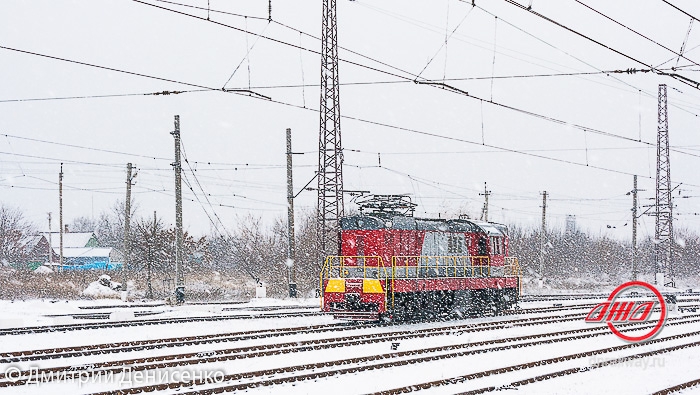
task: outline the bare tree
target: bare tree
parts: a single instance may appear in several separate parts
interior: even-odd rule
[[[124,238],[125,200],[117,200],[109,211],[105,211],[100,215],[95,232],[100,244],[105,247],[112,247],[119,251],[123,250]],[[132,199],[131,210],[131,214],[132,221],[137,207],[136,203]]]
[[[98,221],[92,218],[82,216],[73,219],[68,225],[69,230],[72,232],[95,232],[98,227]]]
[[[11,263],[20,263],[24,260],[24,256],[26,252],[24,248],[27,237],[36,233],[34,225],[29,222],[25,219],[23,214],[19,209],[8,207],[3,204],[0,207],[0,261],[3,265]]]
[[[263,229],[260,218],[249,216],[243,220],[237,221],[238,227],[230,241],[231,247],[234,254],[234,268],[254,278],[257,282],[262,281],[272,287],[273,293],[276,287],[281,286],[284,275],[280,276],[278,272],[284,269],[284,253],[286,246],[280,243],[279,239],[273,232],[269,232]]]

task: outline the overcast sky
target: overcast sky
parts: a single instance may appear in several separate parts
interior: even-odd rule
[[[611,48],[607,49],[503,0],[456,1],[338,0],[342,129],[345,189],[388,194],[409,193],[418,205],[417,216],[480,215],[484,181],[491,191],[490,220],[539,227],[543,191],[548,191],[548,223],[563,228],[567,214],[576,215],[579,227],[618,238],[630,238],[632,174],[639,174],[640,205],[652,204],[655,178],[658,83],[668,84],[672,180],[682,184],[676,193],[676,226],[700,230],[699,134],[700,90],[656,73],[599,73],[653,66],[700,82],[700,24],[695,22],[685,43],[685,58],[677,59],[689,29],[691,18],[662,1],[520,0],[523,5]],[[1,1],[0,7],[0,104],[0,202],[23,209],[29,219],[45,230],[47,212],[53,212],[57,230],[59,166],[64,163],[64,222],[79,216],[96,216],[124,197],[127,161],[139,168],[133,192],[140,216],[151,216],[154,209],[170,223],[174,223],[173,137],[173,115],[180,115],[183,146],[192,169],[185,164],[186,180],[195,193],[184,187],[184,224],[189,231],[202,235],[211,231],[210,216],[219,228],[234,229],[237,221],[251,215],[269,222],[286,214],[285,128],[292,127],[295,156],[294,177],[297,191],[312,178],[317,166],[320,56],[321,1],[272,0],[272,22],[268,22],[268,1],[186,1],[193,8],[156,0],[144,1],[160,8],[129,0],[99,1]],[[306,190],[295,201],[298,212],[314,208],[317,194]],[[668,0],[689,14],[700,17],[700,4],[690,0]],[[643,217],[639,236],[654,235],[653,217]],[[446,83],[469,95],[411,81],[415,79]],[[248,89],[273,100],[220,91],[224,89]],[[163,91],[186,91],[169,95],[143,95]],[[647,37],[642,38],[606,16]],[[353,208],[348,196],[345,209]]]

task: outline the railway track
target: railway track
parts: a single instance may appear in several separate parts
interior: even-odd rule
[[[92,374],[121,371],[124,366],[129,366],[133,370],[145,370],[170,368],[178,366],[196,365],[233,359],[261,357],[283,353],[317,350],[327,348],[348,346],[378,342],[398,340],[397,333],[378,333],[371,337],[366,334],[336,339],[315,340],[302,343],[294,342],[281,345],[258,346],[228,350],[215,353],[195,353],[157,357],[75,366],[45,369],[34,371],[43,377],[68,371],[74,374],[83,374],[88,371]],[[343,366],[354,363],[364,365],[368,362],[394,358],[404,358],[429,353],[440,353],[457,350],[456,354],[420,357],[410,363],[419,363],[428,360],[493,351],[515,347],[525,347],[541,344],[542,341],[517,345],[512,344],[491,349],[463,351],[464,349],[520,341],[569,335],[560,339],[550,339],[544,343],[609,334],[605,327],[592,327],[583,329],[478,342],[446,347],[437,347],[362,358],[350,361],[346,360],[336,361],[323,364],[307,365],[227,376],[226,380],[241,380],[247,377],[262,377],[272,375],[278,375],[282,372],[297,373],[304,370],[316,370],[331,366]],[[403,331],[397,332],[407,338],[413,338],[481,331],[488,329],[502,329],[508,327],[538,325],[549,323],[554,319],[558,322],[569,320],[580,320],[584,314],[570,314],[565,316],[534,317],[522,319],[424,329],[407,333]],[[0,381],[0,386],[20,385],[27,384],[30,380],[29,372],[22,372],[22,380],[8,381]],[[137,393],[143,391],[162,390],[163,387],[153,386],[146,388],[123,390],[128,393]],[[700,315],[683,317],[675,320],[698,320]],[[191,383],[170,383],[168,389],[174,385],[181,386],[195,385]],[[404,362],[388,362],[388,367],[401,366]],[[255,385],[269,385],[259,382]],[[375,365],[372,369],[383,368]],[[234,389],[248,388],[239,386]]]
[[[470,374],[432,382],[417,384],[385,391],[376,392],[375,395],[391,395],[407,393],[422,389],[434,388],[440,386],[451,385],[489,376],[547,365],[583,358],[595,356],[622,350],[626,350],[650,344],[661,344],[665,342],[700,335],[700,331],[696,331],[648,341],[644,343],[635,343],[578,353],[490,370]],[[629,361],[667,353],[683,349],[700,346],[700,341],[697,341],[635,354],[609,360],[604,362],[562,370],[517,381],[498,387],[493,386],[462,392],[461,395],[473,395],[509,389],[516,389],[521,386],[533,383],[592,370]]]
[[[318,311],[308,311],[306,312],[283,312],[272,314],[257,313],[247,314],[238,314],[211,316],[205,316],[181,318],[169,318],[137,320],[106,322],[75,324],[52,325],[11,328],[4,328],[0,329],[0,336],[6,336],[30,334],[53,332],[63,332],[81,330],[112,328],[166,324],[172,324],[194,322],[209,322],[242,319],[256,319],[267,318],[296,317],[317,316],[323,314]]]
[[[161,369],[204,364],[237,359],[256,358],[275,355],[382,342],[491,330],[497,330],[517,326],[530,326],[550,323],[581,320],[587,311],[576,313],[452,325],[436,328],[418,329],[407,332],[403,330],[390,332],[349,336],[246,347],[143,358],[50,368],[21,372],[21,379],[9,381],[0,373],[0,387],[22,385],[32,381],[31,373],[47,377],[53,375],[66,377],[65,372],[94,375],[109,372],[121,372],[126,365],[133,371]],[[225,376],[224,380],[234,384],[218,388],[213,392],[207,389],[202,393],[214,393],[220,388],[229,391],[325,377],[329,376],[328,372],[342,374],[390,367],[492,351],[579,339],[609,334],[606,327],[590,328],[469,343],[453,346],[437,347],[314,364],[306,364],[287,368],[241,373]],[[125,342],[96,345],[2,353],[0,363],[9,363],[57,358],[67,358],[160,348],[272,337],[279,337],[304,331],[310,334],[341,330],[358,329],[371,325],[336,324],[332,326],[321,325],[260,331],[249,331],[224,334]],[[121,393],[135,393],[200,385],[207,383],[184,382],[125,389]],[[521,310],[516,314],[558,312],[563,310],[589,309],[596,304],[580,304],[568,306],[544,307]],[[668,326],[700,321],[700,315],[687,315],[683,317],[669,319]],[[240,381],[255,380],[262,377],[273,377],[269,379],[247,383]],[[472,348],[499,345],[485,350],[474,350]],[[274,377],[287,373],[293,378]],[[369,363],[376,363],[367,369],[361,367]],[[391,325],[372,325],[378,327],[391,327]],[[527,342],[515,344],[511,342]]]
[[[692,388],[700,385],[700,379],[697,379],[687,382],[655,392],[651,395],[666,395],[676,393],[686,389]]]
[[[80,346],[61,347],[45,349],[4,352],[0,353],[0,363],[14,363],[41,360],[78,357],[101,354],[148,350],[214,343],[219,343],[275,337],[303,334],[319,334],[332,331],[353,330],[365,327],[391,327],[391,325],[383,325],[338,323],[319,325],[262,330],[182,337],[130,341]],[[562,310],[585,309],[593,306],[585,304],[562,308],[537,308],[522,310],[510,314],[521,314],[551,312],[557,312]],[[499,327],[521,323],[521,319],[505,320],[478,323],[468,323],[466,327],[480,328]],[[554,317],[559,320],[568,321],[582,318],[583,313],[577,313]],[[551,316],[526,319],[530,322],[546,322],[552,320]],[[458,328],[465,328],[464,323],[446,327],[452,330]]]
[[[608,327],[593,327],[587,328],[452,345],[346,359],[225,375],[222,381],[228,384],[181,393],[190,394],[210,394],[240,391],[256,388],[310,381],[329,377],[417,364],[471,355],[476,355],[518,348],[525,348],[609,335]],[[473,373],[468,375],[380,392],[382,394],[406,393],[420,389],[452,384],[492,375],[612,352],[642,346],[639,344],[629,344],[621,346],[606,348],[492,370]],[[198,386],[212,385],[201,380],[185,381],[123,389],[118,392],[122,394],[136,394],[146,392],[181,389]],[[700,331],[696,331],[654,340],[644,344],[662,344],[669,341],[700,335]],[[670,319],[666,324],[671,326],[700,322],[700,315]],[[623,326],[645,329],[654,326],[631,323]],[[667,352],[683,347],[670,347]],[[690,345],[694,347],[700,345],[700,341]],[[149,368],[162,368],[168,366],[153,366]],[[96,394],[103,395],[112,392],[102,392]],[[207,363],[206,359],[195,363]]]
[[[314,306],[313,311],[291,312],[282,312],[266,314],[262,313],[238,314],[181,318],[167,318],[120,321],[91,323],[52,325],[10,328],[0,328],[0,336],[31,334],[53,332],[65,332],[69,331],[138,326],[194,322],[209,322],[242,319],[275,318],[286,317],[295,317],[316,316],[326,314],[319,311]],[[504,314],[526,314],[529,312],[561,311],[566,310],[570,307],[579,308],[585,306],[593,307],[593,304],[580,304],[579,305],[537,308],[506,311]],[[272,311],[270,310],[258,310],[261,311]]]
[[[553,294],[531,295],[523,295],[519,298],[521,302],[529,302],[552,301],[578,300],[595,299],[607,299],[610,293],[586,293],[584,294]],[[700,296],[700,292],[682,292],[678,293],[678,297]],[[640,297],[644,295],[639,295]]]
[[[421,329],[408,332],[401,330],[397,331],[300,341],[217,350],[205,351],[140,358],[42,369],[31,371],[24,370],[16,377],[23,377],[23,380],[7,381],[0,381],[0,387],[26,384],[31,378],[32,373],[47,377],[51,375],[58,377],[60,372],[72,372],[76,374],[86,371],[105,373],[109,371],[118,372],[125,366],[129,366],[135,371],[175,367],[216,361],[263,357],[283,354],[376,343],[384,341],[389,342],[400,340],[431,337],[454,334],[460,334],[488,330],[496,330],[519,326],[531,326],[551,323],[552,317],[533,317],[523,319],[467,324],[452,325],[444,327]],[[105,353],[104,348],[92,346],[89,351],[83,350],[50,354],[36,351],[25,351],[15,353],[24,355],[24,359],[18,356],[2,360],[3,363],[23,362],[33,360],[46,360],[48,355],[52,358],[67,358],[90,355],[101,355]],[[582,318],[584,314],[570,314],[556,317],[557,322],[576,321]],[[344,328],[332,328],[320,327],[307,330],[308,333],[330,331]],[[135,351],[155,348],[146,344],[131,347],[125,346],[127,350],[131,348]],[[211,339],[196,339],[197,344],[209,344]],[[298,328],[289,328],[286,334],[298,334]],[[267,334],[252,334],[252,338],[267,337]],[[190,341],[169,346],[189,345]],[[5,375],[0,373],[0,380],[5,379]]]

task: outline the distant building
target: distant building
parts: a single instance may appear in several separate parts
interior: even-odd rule
[[[45,263],[50,261],[52,257],[54,261],[58,261],[58,255],[51,249],[45,236],[40,234],[40,235],[27,236],[21,241],[22,257],[21,263],[16,263],[14,266],[26,268],[33,270]]]
[[[63,244],[64,250],[67,248],[76,248],[99,247],[99,243],[96,235],[92,232],[82,232],[68,233],[64,232],[63,237]],[[60,247],[60,232],[51,232],[49,233],[43,233],[47,239],[50,239],[52,248],[57,251]]]
[[[109,270],[115,269],[121,266],[121,264],[113,264],[111,259],[113,252],[113,248],[99,248],[95,247],[77,248],[64,248],[64,262],[63,269],[72,270],[88,270],[92,269]]]
[[[63,269],[70,270],[88,270],[92,269],[105,270],[111,270],[121,267],[121,263],[113,263],[113,261],[122,261],[121,254],[117,251],[110,247],[100,247],[96,235],[92,232],[64,232],[63,237]],[[60,232],[52,232],[44,235],[50,236],[52,249],[55,253],[54,265],[59,266],[60,244]]]

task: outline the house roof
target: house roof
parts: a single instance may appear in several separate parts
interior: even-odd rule
[[[35,249],[37,246],[41,241],[41,239],[45,236],[41,235],[31,235],[33,236],[28,236],[23,239],[22,242],[24,248],[31,250]]]
[[[91,257],[109,257],[109,256],[113,248],[68,248],[64,247],[63,254],[65,259],[66,258]]]
[[[93,232],[76,232],[74,233],[63,233],[63,244],[64,248],[81,248],[86,247],[92,238],[97,238]],[[60,237],[59,232],[51,232],[51,247],[55,249],[60,248]],[[49,238],[47,233],[45,233],[46,238]]]

